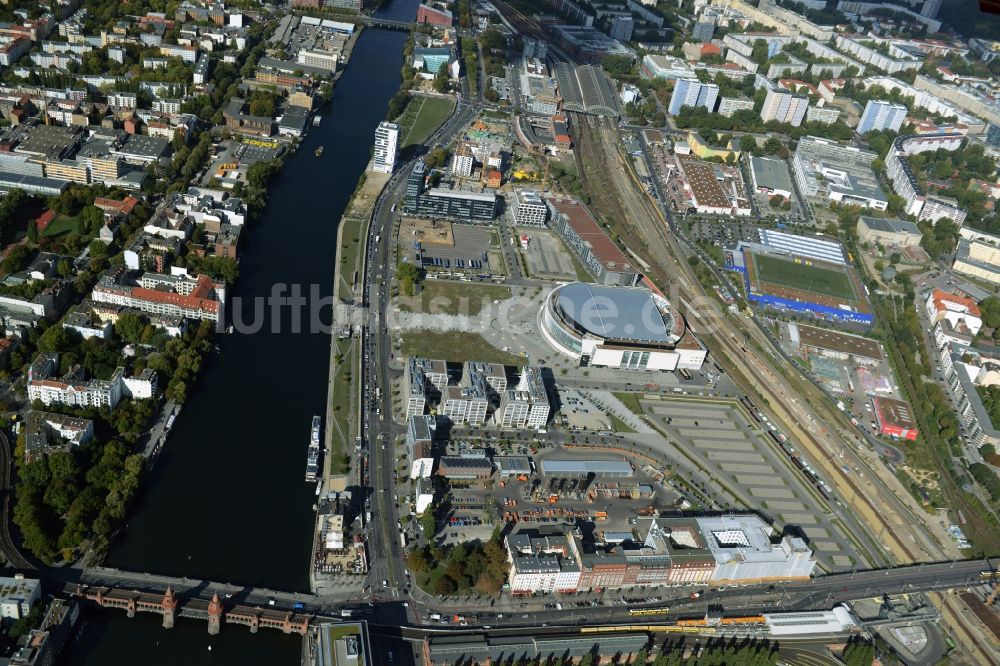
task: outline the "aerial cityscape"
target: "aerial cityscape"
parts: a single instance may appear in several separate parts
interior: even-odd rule
[[[0,9],[0,666],[301,664],[305,666],[920,665],[1000,665],[1000,4],[989,0],[456,0],[5,0]]]

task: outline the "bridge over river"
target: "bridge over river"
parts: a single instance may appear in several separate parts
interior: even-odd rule
[[[260,628],[279,629],[286,633],[306,633],[311,624],[341,616],[336,611],[346,608],[365,611],[386,621],[389,611],[399,615],[391,624],[421,623],[420,613],[439,612],[445,614],[459,611],[461,604],[433,598],[421,602],[412,597],[409,603],[376,604],[372,609],[365,600],[347,595],[316,595],[239,586],[223,583],[132,572],[109,568],[91,568],[83,571],[79,581],[65,583],[64,592],[108,608],[124,609],[131,618],[141,612],[163,614],[165,627],[172,626],[175,615],[208,620],[210,633],[217,633],[223,624],[243,624],[255,632]],[[920,564],[819,576],[809,581],[711,589],[697,600],[690,599],[685,590],[661,592],[665,596],[677,594],[677,598],[666,601],[673,611],[692,614],[703,612],[710,603],[738,609],[748,603],[761,608],[778,606],[789,610],[826,609],[845,601],[889,595],[908,594],[973,586],[992,581],[997,576],[990,560],[967,560]],[[570,608],[554,610],[542,608],[543,598],[530,611],[533,622],[554,626],[577,624],[581,619]],[[627,606],[603,607],[609,625],[630,621],[629,611],[644,608],[643,604]],[[508,611],[525,601],[502,599],[489,606],[490,612]],[[465,611],[472,613],[487,609],[487,602],[479,602]]]

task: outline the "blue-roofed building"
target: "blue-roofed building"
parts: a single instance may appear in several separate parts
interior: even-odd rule
[[[574,282],[554,288],[543,305],[540,317],[542,337],[556,350],[584,364],[628,370],[658,370],[699,369],[704,362],[707,350],[687,331],[682,315],[662,296],[643,288],[619,287]]]
[[[423,47],[415,47],[414,52],[413,67],[418,70],[425,70],[432,74],[436,74],[440,71],[441,67],[447,67],[454,57],[454,53],[452,49],[448,47],[433,48]]]

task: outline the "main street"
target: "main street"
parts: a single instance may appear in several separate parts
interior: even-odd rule
[[[369,454],[371,489],[369,497],[372,517],[368,524],[368,542],[371,568],[369,576],[373,599],[393,600],[419,593],[411,584],[403,560],[405,554],[400,540],[398,502],[394,479],[396,437],[404,432],[403,427],[392,420],[393,409],[389,367],[392,360],[392,341],[388,332],[387,311],[390,299],[389,286],[396,261],[392,236],[396,207],[401,205],[407,178],[414,165],[412,161],[399,168],[384,189],[376,204],[368,234],[363,273],[361,304],[367,308],[362,333],[361,379],[363,390],[362,429],[365,449]],[[427,146],[449,142],[476,117],[479,107],[460,100],[454,112],[426,142]]]

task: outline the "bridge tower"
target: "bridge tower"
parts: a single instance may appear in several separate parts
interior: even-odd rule
[[[176,596],[169,584],[161,602],[163,621],[163,627],[168,629],[173,628],[175,620],[176,611],[178,604]]]
[[[223,611],[222,604],[217,593],[213,597],[207,609],[208,617],[208,633],[211,635],[216,635],[220,633]]]

